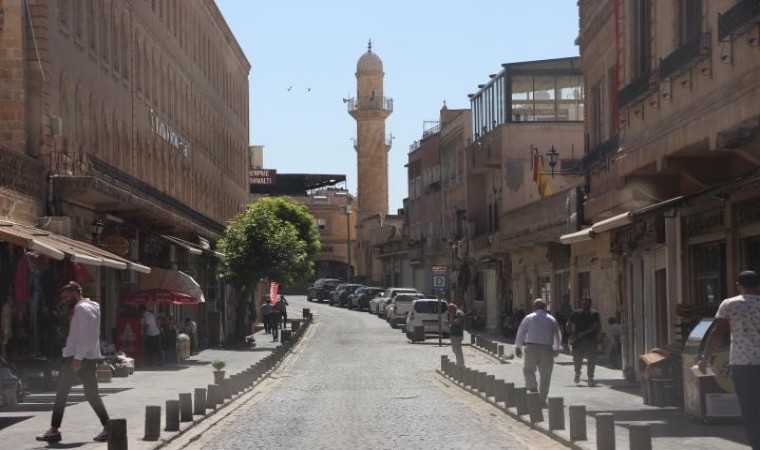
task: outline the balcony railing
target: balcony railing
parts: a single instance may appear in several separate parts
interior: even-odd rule
[[[582,165],[585,170],[588,171],[601,162],[605,160],[619,149],[619,136],[616,135],[594,148],[588,154],[584,156]]]
[[[364,110],[367,111],[380,111],[393,112],[393,99],[389,97],[369,96],[371,97],[363,97],[353,98],[346,100],[347,108],[349,112]]]
[[[423,124],[423,139],[429,136],[440,132],[441,127],[439,121],[425,121]]]
[[[731,8],[718,16],[718,39],[722,41],[731,36],[737,34],[742,31],[749,25],[760,22],[760,1],[756,0],[741,0]]]
[[[654,91],[651,82],[651,72],[646,72],[633,80],[619,92],[618,97],[619,106],[623,107],[636,100],[642,97],[647,93]]]
[[[44,179],[45,175],[43,164],[37,160],[19,152],[10,149],[0,145],[0,186],[12,190],[28,195],[39,198],[43,196],[45,189]]]
[[[660,77],[663,79],[676,75],[683,72],[689,68],[696,62],[710,54],[710,33],[704,33],[694,36],[669,55],[660,61]]]

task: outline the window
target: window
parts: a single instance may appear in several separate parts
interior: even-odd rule
[[[604,89],[601,81],[591,88],[591,99],[592,105],[590,131],[589,129],[591,142],[590,141],[591,148],[595,148],[603,142],[604,112]]]
[[[59,21],[63,28],[68,28],[69,22],[69,18],[70,10],[69,12],[70,5],[69,0],[58,0],[58,7]]]
[[[702,0],[679,0],[679,43],[682,45],[701,34],[702,24]]]
[[[75,34],[76,39],[82,39],[84,31],[83,26],[83,20],[84,20],[82,8],[82,2],[85,0],[74,0],[74,5],[73,15]]]
[[[95,0],[87,0],[87,37],[90,51],[97,57],[98,48],[97,45],[96,20],[95,5]]]
[[[578,274],[578,300],[581,300],[585,298],[591,298],[591,272],[582,272]]]
[[[697,305],[713,306],[717,307],[725,296],[725,274],[726,270],[725,261],[725,243],[721,242],[713,242],[709,243],[697,245],[691,247],[691,259],[694,283],[693,292],[693,303]]]
[[[108,61],[109,46],[109,42],[108,38],[110,30],[109,29],[109,20],[108,22],[109,13],[108,2],[102,2],[99,13],[100,18],[99,21],[100,43],[101,57],[104,61]]]
[[[652,47],[651,30],[651,0],[634,0],[633,5],[634,9],[633,14],[634,23],[633,34],[633,62],[634,78],[651,72]]]
[[[122,73],[125,79],[129,77],[129,66],[128,31],[125,19],[122,14],[121,20],[120,41],[121,48],[120,51]]]
[[[317,222],[318,228],[320,231],[321,232],[326,230],[326,220],[321,218],[317,218]]]

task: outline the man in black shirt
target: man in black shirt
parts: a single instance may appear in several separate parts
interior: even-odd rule
[[[588,386],[595,386],[594,375],[597,353],[597,334],[600,328],[600,318],[598,313],[590,308],[591,304],[591,299],[587,297],[581,301],[582,308],[573,312],[570,316],[567,323],[567,329],[570,335],[575,373],[574,383],[580,383],[580,376],[584,358],[587,359],[587,364]]]

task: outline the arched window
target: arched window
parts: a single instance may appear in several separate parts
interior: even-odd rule
[[[84,0],[74,0],[73,6],[74,6],[73,12],[73,16],[75,35],[76,39],[83,39],[84,29],[83,22],[84,20],[82,4]]]
[[[143,92],[143,81],[142,77],[143,73],[142,68],[142,55],[141,48],[138,35],[136,33],[135,36],[134,46],[135,52],[135,85],[138,92]]]
[[[126,22],[124,13],[121,17],[120,32],[120,43],[121,47],[120,51],[122,74],[125,78],[129,78],[130,73],[129,66],[129,47],[128,49],[129,41],[128,37],[129,31]]]
[[[69,22],[70,8],[70,4],[69,0],[58,0],[58,16],[60,24],[65,28],[68,28]]]
[[[109,25],[110,2],[106,1],[102,1],[99,13],[99,17],[100,47],[101,57],[104,61],[108,61],[109,49],[109,41],[108,37],[110,32]]]
[[[92,96],[91,94],[89,107],[90,113],[89,127],[90,129],[90,147],[87,149],[89,153],[94,154],[100,157],[101,155],[101,150],[99,138],[100,130],[98,126],[98,113],[99,109],[93,94]]]
[[[102,136],[101,143],[103,150],[101,153],[103,160],[113,164],[113,157],[114,147],[111,140],[111,136],[108,117],[109,117],[108,111],[106,109],[105,105],[101,105],[102,132]]]
[[[113,68],[114,72],[119,73],[121,69],[121,63],[119,39],[120,33],[119,25],[116,20],[113,20],[112,24],[111,55]]]
[[[95,4],[95,0],[87,0],[87,37],[89,45],[89,48],[96,56],[98,51],[97,44],[96,19]]]
[[[129,131],[126,122],[122,120],[121,126],[122,136],[121,144],[122,146],[122,164],[121,169],[128,173],[132,173],[131,162],[132,162],[131,153],[132,150],[130,144],[131,140],[129,135]]]
[[[143,71],[144,93],[146,97],[151,98],[151,85],[150,74],[149,53],[148,55],[147,45],[143,41]]]
[[[60,115],[62,124],[62,128],[61,132],[62,136],[62,146],[61,151],[68,154],[68,148],[69,140],[71,135],[70,131],[70,125],[69,121],[71,117],[68,80],[62,75],[60,85]]]

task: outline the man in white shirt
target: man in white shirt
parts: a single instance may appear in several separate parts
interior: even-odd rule
[[[80,285],[72,281],[65,285],[60,291],[61,300],[66,303],[76,302],[65,347],[62,352],[63,359],[61,364],[51,422],[51,427],[44,435],[37,436],[37,441],[56,442],[61,440],[60,428],[69,393],[77,375],[82,382],[86,398],[97,415],[103,427],[103,431],[93,439],[102,443],[107,440],[106,426],[109,420],[109,416],[99,395],[96,373],[96,363],[101,358],[99,337],[100,331],[100,308],[98,303],[82,297],[82,289]]]
[[[700,371],[705,372],[715,352],[721,347],[726,334],[730,332],[731,339],[729,359],[730,373],[738,400],[746,433],[752,449],[760,450],[760,384],[758,380],[760,376],[760,278],[755,271],[742,271],[738,278],[737,285],[740,295],[726,299],[721,303],[716,314],[716,321],[707,339],[703,355],[698,362]]]
[[[520,359],[525,349],[525,361],[523,371],[528,392],[540,392],[542,403],[546,406],[553,368],[554,358],[559,354],[562,339],[559,326],[555,318],[546,312],[546,303],[541,299],[536,299],[533,303],[533,312],[525,317],[519,326],[515,342],[515,355]],[[540,387],[537,382],[536,374],[537,367],[540,375]]]
[[[144,349],[143,353],[145,358],[153,365],[163,366],[164,362],[163,352],[161,348],[161,337],[159,328],[155,317],[153,313],[147,310],[144,305],[140,307],[141,315],[141,324],[143,335]]]

